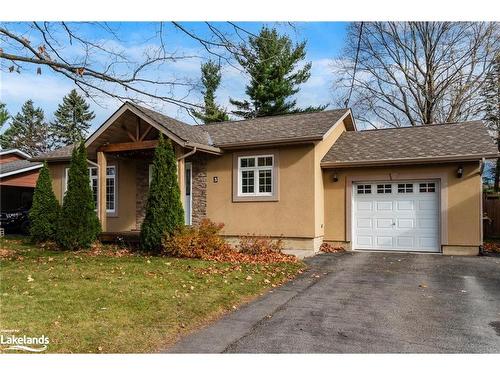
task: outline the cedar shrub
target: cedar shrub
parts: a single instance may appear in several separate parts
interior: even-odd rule
[[[90,185],[90,181],[87,162],[87,155],[84,143],[82,142],[73,149],[68,176],[67,190],[64,198],[58,227],[57,240],[58,245],[63,249],[74,250],[84,248],[88,248],[97,238],[101,230],[100,223],[95,210],[95,205]]]
[[[159,253],[161,249],[163,235],[172,235],[176,230],[184,225],[184,211],[182,206],[179,186],[177,176],[177,162],[171,142],[167,139],[166,141],[160,133],[159,143],[155,150],[152,172],[152,177],[146,207],[146,212],[144,221],[141,227],[140,239],[142,248],[147,251]]]
[[[29,212],[30,226],[30,234],[32,242],[54,241],[57,233],[57,225],[60,212],[60,205],[53,191],[51,179],[48,167],[45,161],[42,168],[41,168],[34,192],[32,206]]]

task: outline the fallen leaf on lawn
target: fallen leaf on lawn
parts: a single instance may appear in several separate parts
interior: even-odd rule
[[[29,282],[33,282],[34,280],[31,275],[28,275],[27,280]]]
[[[191,286],[190,289],[193,290],[195,289],[194,286]]]
[[[103,349],[100,345],[98,348],[98,351],[102,351]]]
[[[233,309],[237,309],[237,308],[234,304],[232,307]]]
[[[147,262],[148,264],[152,262],[148,259]]]
[[[268,284],[271,282],[267,279],[264,279],[264,283]]]
[[[246,278],[246,280],[252,280],[253,279],[249,274]]]

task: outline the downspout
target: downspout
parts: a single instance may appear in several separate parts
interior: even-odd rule
[[[197,147],[195,146],[192,150],[185,154],[177,158],[177,161],[179,161],[188,157],[196,153],[197,151]]]
[[[480,255],[484,255],[483,237],[484,235],[484,221],[483,200],[484,199],[483,192],[483,186],[482,175],[484,170],[485,164],[485,158],[483,157],[480,162],[480,166],[479,173],[481,181],[480,182],[480,198],[481,196],[480,205],[480,240],[479,253]]]

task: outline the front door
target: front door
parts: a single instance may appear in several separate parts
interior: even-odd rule
[[[185,225],[191,225],[192,221],[192,217],[191,213],[192,209],[192,162],[185,162],[185,191],[184,198],[185,220]]]

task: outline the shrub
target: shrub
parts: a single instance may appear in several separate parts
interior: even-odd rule
[[[70,167],[68,174],[68,187],[64,199],[58,226],[57,238],[57,242],[60,247],[64,249],[74,250],[84,248],[88,248],[97,238],[101,230],[100,223],[95,210],[95,205],[91,189],[88,170],[86,149],[83,142],[73,149]]]
[[[231,246],[219,235],[224,225],[215,223],[205,218],[198,226],[179,228],[173,235],[165,234],[163,237],[163,248],[166,255],[180,257],[193,258],[223,262],[244,263],[259,263],[296,262],[297,258],[293,256],[282,254],[283,244],[281,240],[274,241],[267,238],[246,236],[241,239],[237,248]]]
[[[33,203],[29,212],[30,226],[30,232],[31,240],[35,242],[54,241],[56,237],[58,219],[60,212],[60,206],[54,193],[52,187],[51,179],[48,167],[46,162],[44,162],[37,181],[33,197]]]
[[[281,253],[284,247],[283,241],[281,239],[273,240],[267,237],[251,236],[241,236],[237,248],[240,253],[251,255],[255,255],[273,253]]]
[[[141,228],[140,238],[141,242],[141,246],[144,250],[156,252],[160,251],[162,244],[162,238],[164,235],[171,236],[184,225],[184,212],[181,201],[177,175],[177,161],[170,140],[165,140],[160,133],[159,143],[156,148],[154,157],[151,182],[147,201],[145,218]]]
[[[165,253],[169,256],[204,259],[208,259],[215,256],[232,250],[229,244],[228,245],[220,235],[220,232],[224,225],[215,223],[207,219],[203,219],[199,225],[195,226],[178,228],[173,235],[166,233],[163,238],[163,248]]]

